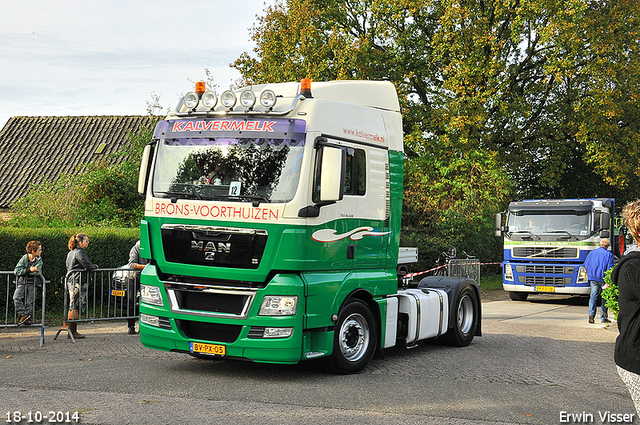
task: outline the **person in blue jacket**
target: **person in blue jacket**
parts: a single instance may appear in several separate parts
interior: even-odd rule
[[[603,238],[600,242],[600,247],[590,252],[586,257],[584,265],[590,285],[591,289],[589,304],[589,323],[593,323],[597,308],[596,304],[599,297],[601,298],[601,322],[606,323],[610,322],[606,305],[606,300],[601,295],[604,283],[604,273],[614,266],[614,255],[608,250],[609,244],[609,239]]]

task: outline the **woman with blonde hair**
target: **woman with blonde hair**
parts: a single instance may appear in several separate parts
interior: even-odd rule
[[[70,238],[68,244],[69,252],[66,258],[67,278],[67,287],[69,295],[69,305],[68,320],[77,320],[82,312],[86,309],[89,278],[89,271],[98,268],[98,265],[92,263],[89,258],[86,249],[89,243],[89,238],[85,233],[80,233]],[[65,323],[74,338],[84,338],[85,336],[77,332],[77,322]]]
[[[618,372],[629,391],[639,416],[640,416],[640,346],[636,343],[640,338],[640,252],[637,248],[640,237],[640,199],[627,204],[624,208],[622,213],[625,225],[633,237],[636,243],[620,260],[612,272],[612,282],[618,286],[619,292],[619,311],[617,320],[618,324],[619,334],[616,340],[614,357]]]

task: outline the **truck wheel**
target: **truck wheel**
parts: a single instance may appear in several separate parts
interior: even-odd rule
[[[516,301],[526,301],[528,297],[528,293],[524,292],[509,292],[509,296],[511,300]]]
[[[476,292],[469,286],[467,286],[457,294],[451,318],[453,325],[445,335],[445,342],[449,345],[461,347],[469,345],[473,339],[475,335],[478,322],[478,300]]]
[[[356,300],[349,303],[341,310],[335,328],[333,353],[330,359],[330,367],[333,371],[344,374],[359,372],[367,366],[374,354],[377,345],[378,333],[374,317],[370,309],[364,302]]]

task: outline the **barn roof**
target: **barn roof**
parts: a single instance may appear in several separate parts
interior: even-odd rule
[[[56,180],[60,174],[74,174],[79,166],[104,158],[112,162],[123,161],[123,156],[107,156],[117,151],[127,143],[127,135],[135,131],[142,125],[150,125],[154,117],[150,116],[38,116],[34,117],[11,117],[0,132],[0,208],[8,208],[25,193],[31,184],[39,183],[44,178]]]

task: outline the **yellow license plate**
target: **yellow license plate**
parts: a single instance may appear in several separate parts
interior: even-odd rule
[[[226,355],[226,346],[222,345],[202,343],[190,342],[190,348],[191,352],[196,353],[215,355],[219,355],[222,356]]]
[[[112,296],[121,297],[125,297],[126,295],[126,291],[122,290],[112,290],[111,293]]]
[[[555,292],[555,287],[551,286],[536,286],[535,289],[535,291],[542,292]]]

